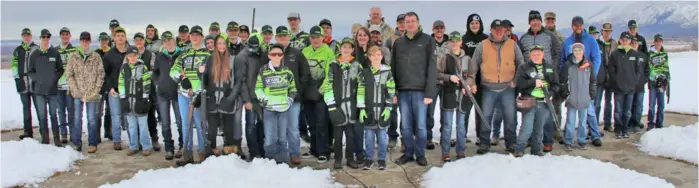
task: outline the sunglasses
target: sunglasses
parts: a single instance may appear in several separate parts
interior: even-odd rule
[[[275,57],[275,56],[277,57],[281,57],[285,54],[281,53],[269,53],[270,56]]]

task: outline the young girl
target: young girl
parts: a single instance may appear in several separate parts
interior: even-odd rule
[[[441,107],[441,115],[443,122],[441,130],[442,137],[440,141],[442,152],[442,159],[445,163],[451,161],[450,153],[450,140],[452,133],[452,124],[456,112],[456,124],[457,138],[455,143],[456,147],[457,159],[465,158],[466,142],[465,140],[467,132],[465,117],[470,112],[470,108],[467,103],[468,99],[464,95],[461,88],[461,80],[466,80],[463,77],[463,72],[466,72],[467,66],[466,54],[461,48],[461,36],[459,32],[455,31],[449,34],[450,45],[451,49],[438,61],[437,66],[438,73],[437,77],[442,87],[440,94],[442,98]],[[465,99],[467,101],[461,101]]]
[[[127,64],[122,64],[118,82],[118,88],[121,101],[122,112],[126,115],[129,131],[129,149],[126,155],[130,156],[136,153],[139,148],[139,139],[143,150],[142,152],[143,156],[149,156],[152,148],[151,139],[148,128],[147,119],[147,114],[151,107],[149,98],[151,79],[151,74],[147,67],[139,57],[139,53],[136,47],[131,46],[127,48]]]
[[[363,166],[364,170],[368,170],[373,165],[373,158],[375,139],[377,139],[379,147],[378,156],[378,162],[379,170],[385,169],[386,165],[386,155],[388,140],[387,129],[390,124],[389,120],[391,111],[394,106],[393,100],[395,95],[395,83],[389,66],[382,64],[383,54],[379,46],[371,46],[367,52],[372,66],[366,67],[359,78],[359,84],[357,100],[357,106],[360,110],[359,119],[361,124],[365,125],[365,131],[364,136],[365,142],[366,158]]]
[[[587,123],[586,125],[587,112],[590,102],[596,95],[596,77],[589,60],[583,55],[585,47],[582,43],[576,43],[572,45],[573,55],[568,57],[561,71],[561,80],[562,88],[567,95],[562,95],[566,98],[567,116],[564,138],[566,151],[571,151],[575,148],[585,150],[587,132]],[[579,118],[576,138],[574,134],[576,126],[576,117]],[[577,140],[577,143],[573,142]]]
[[[335,126],[334,131],[334,157],[335,155],[334,169],[342,169],[342,144],[343,130],[346,136],[346,154],[347,166],[355,169],[360,166],[354,161],[353,152],[357,157],[358,162],[362,160],[362,150],[356,150],[355,147],[362,147],[363,137],[363,126],[356,125],[358,114],[356,101],[357,91],[357,79],[361,72],[362,67],[359,62],[351,55],[354,50],[354,43],[351,38],[346,38],[341,41],[341,45],[340,49],[341,53],[336,62],[330,65],[330,69],[321,89],[325,101],[328,106],[328,113],[331,123]]]

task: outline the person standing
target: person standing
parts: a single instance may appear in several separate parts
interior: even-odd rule
[[[556,30],[556,14],[553,12],[546,12],[545,15],[545,28],[550,31],[554,33],[557,37],[561,43],[565,40],[565,38],[560,31]]]
[[[300,14],[297,12],[292,12],[288,14],[287,18],[287,22],[289,25],[290,32],[291,34],[290,44],[292,47],[302,51],[304,49],[308,46],[310,45],[309,36],[309,34],[301,30],[300,25],[301,21]]]
[[[41,143],[45,144],[49,144],[50,140],[48,123],[47,118],[47,105],[51,123],[51,131],[53,134],[53,141],[56,146],[61,146],[58,121],[56,111],[58,107],[57,84],[58,78],[62,75],[64,71],[61,57],[57,50],[49,45],[51,34],[48,29],[42,29],[40,35],[41,43],[39,49],[30,54],[27,73],[28,77],[33,81],[30,85],[32,89],[32,97],[39,122],[39,130],[41,137]]]
[[[599,122],[600,115],[601,109],[601,103],[603,96],[605,101],[604,106],[604,119],[603,117],[604,130],[611,132],[613,128],[611,123],[612,117],[612,104],[613,100],[612,97],[613,93],[609,90],[609,81],[607,77],[608,66],[609,58],[613,51],[617,49],[617,42],[612,38],[611,34],[613,30],[611,23],[604,23],[602,26],[602,37],[597,40],[598,45],[602,54],[601,61],[600,69],[598,72],[598,85],[596,97],[595,101],[596,113]]]
[[[153,101],[155,101],[157,97],[156,92],[150,92],[148,93],[150,96],[149,101],[154,102],[149,104],[151,106],[147,114],[148,125],[152,146],[153,151],[160,151],[161,147],[158,141],[158,134],[157,127],[158,123],[156,118],[156,114],[157,104]],[[152,70],[155,65],[155,59],[156,61],[155,53],[145,48],[146,38],[144,34],[139,32],[134,35],[133,42],[134,40],[134,46],[138,49],[139,53],[138,59],[142,60],[148,70]],[[156,90],[155,85],[148,81],[148,87],[150,87],[150,90]],[[129,62],[125,62],[125,64]]]
[[[649,64],[650,68],[649,94],[649,107],[647,120],[648,124],[648,131],[654,128],[662,128],[664,119],[665,97],[668,97],[667,103],[669,103],[669,86],[671,75],[670,77],[669,59],[668,55],[663,46],[663,36],[657,33],[654,37],[653,45],[650,50]],[[657,115],[656,112],[656,104],[657,106]]]
[[[333,39],[332,34],[332,25],[331,21],[327,19],[324,19],[320,21],[319,25],[324,31],[324,35],[323,42],[328,45],[335,54],[339,55],[340,53],[340,45],[338,41]]]
[[[238,35],[241,40],[241,44],[244,45],[246,45],[248,42],[250,34],[251,34],[250,31],[249,27],[246,25],[241,25],[239,35]]]
[[[591,37],[592,37],[596,40],[600,39],[599,38],[599,32],[595,26],[591,25],[590,25],[587,30]]]
[[[183,140],[181,115],[178,103],[177,90],[177,86],[173,79],[169,75],[170,69],[174,64],[176,59],[183,53],[181,48],[177,47],[173,34],[169,31],[165,31],[161,36],[161,40],[163,40],[163,47],[160,53],[155,58],[155,66],[153,66],[152,73],[157,89],[156,88],[158,109],[160,112],[160,118],[165,151],[165,159],[170,160],[181,157]],[[178,149],[175,154],[174,142],[172,138],[171,123],[170,111],[171,107],[174,112],[175,120],[177,128],[178,138]]]
[[[139,46],[144,43],[142,37],[139,41],[134,40],[135,46],[127,47],[126,54],[126,62],[121,67],[118,80],[119,96],[122,108],[128,122],[129,128],[129,148],[126,155],[131,156],[139,151],[139,146],[142,146],[142,156],[150,156],[152,147],[147,119],[152,107],[150,98],[151,86],[151,72],[146,65],[147,63],[138,57],[143,55],[139,50]],[[137,35],[142,34],[137,32]]]
[[[159,37],[158,31],[156,27],[154,25],[150,24],[146,27],[146,31],[145,48],[148,50],[155,53],[159,52],[162,47],[162,41]]]
[[[211,53],[213,53],[215,50],[215,37],[219,36],[217,35],[213,35],[209,34],[211,35],[206,35],[204,40],[204,44],[205,44],[207,50]]]
[[[440,60],[449,50],[449,45],[443,45],[449,42],[449,36],[445,34],[446,29],[443,20],[436,20],[433,24],[432,30],[433,34],[430,36],[435,40],[434,53],[435,59]],[[435,144],[432,140],[433,136],[432,130],[435,124],[434,119],[435,114],[436,102],[440,97],[442,92],[441,93],[442,86],[438,80],[436,87],[435,100],[427,106],[427,111],[426,115],[427,127],[426,126],[427,134],[427,140],[426,149],[431,150],[435,149]],[[444,124],[444,120],[440,120],[440,124]]]
[[[649,53],[645,37],[641,36],[638,32],[638,25],[636,21],[634,20],[629,20],[628,25],[627,23],[628,29],[627,33],[628,32],[631,36],[633,40],[635,38],[639,45],[638,50],[635,50],[642,53],[644,53],[647,57]]]
[[[254,158],[260,158],[265,156],[264,145],[264,126],[262,110],[262,105],[255,95],[255,86],[260,68],[267,60],[260,46],[262,38],[258,33],[253,33],[253,35],[248,39],[245,47],[234,60],[234,64],[238,64],[239,61],[246,65],[247,69],[246,80],[246,85],[248,89],[250,100],[245,106],[246,111],[245,114],[246,123],[245,128],[245,134],[248,150],[249,148],[250,161]],[[241,26],[241,30],[243,30],[243,26]]]
[[[506,36],[511,39],[515,41],[519,41],[519,37],[516,34],[512,33],[512,29],[514,26],[511,21],[510,21],[506,19],[502,21],[504,22],[505,27],[506,31],[505,32]]]
[[[95,52],[90,50],[91,38],[90,33],[83,31],[80,35],[80,48],[69,57],[67,67],[65,74],[69,87],[69,93],[74,99],[74,127],[71,128],[71,135],[74,149],[78,151],[82,151],[82,128],[83,106],[86,106],[86,111],[88,123],[88,153],[96,153],[99,140],[96,112],[98,104],[101,98],[100,91],[104,82],[105,73],[102,58]],[[120,116],[111,116],[115,118]]]
[[[466,115],[470,113],[470,106],[465,102],[468,100],[463,92],[461,80],[465,80],[464,72],[467,73],[469,60],[465,53],[461,48],[461,34],[454,30],[449,36],[450,41],[449,44],[451,49],[437,62],[437,68],[438,72],[437,76],[441,92],[439,93],[443,101],[440,106],[441,112],[441,135],[445,135],[440,140],[442,161],[448,162],[451,161],[450,152],[450,140],[452,133],[452,123],[455,115],[456,117],[456,140],[455,144],[456,148],[457,159],[465,158],[466,144],[467,124],[464,120]]]
[[[182,51],[186,51],[189,48],[191,47],[191,42],[189,39],[189,29],[187,25],[180,25],[178,29],[178,38],[177,36],[176,41],[177,47],[179,47]]]
[[[94,50],[102,57],[104,57],[105,54],[111,50],[111,47],[109,46],[109,42],[111,39],[111,38],[106,32],[102,32],[98,35],[99,43],[99,48]]]
[[[101,90],[102,97],[99,103],[98,108],[98,127],[100,127],[100,131],[103,127],[104,131],[104,138],[112,140],[112,134],[111,117],[109,104],[108,99],[109,95],[107,90]],[[95,52],[99,54],[101,58],[104,58],[105,54],[109,52],[111,49],[109,42],[111,39],[106,32],[101,32],[98,37],[100,46],[99,48],[94,50]],[[104,65],[104,59],[103,62]]]
[[[394,32],[393,28],[388,24],[384,22],[384,18],[382,14],[382,11],[380,7],[372,7],[370,10],[370,16],[369,14],[370,19],[368,20],[364,26],[364,27],[369,28],[373,27],[371,26],[376,26],[380,28],[382,35],[380,42],[381,41],[386,41]]]
[[[641,73],[638,78],[635,87],[633,95],[632,113],[629,125],[629,131],[633,134],[639,134],[642,130],[643,126],[641,123],[642,114],[643,110],[643,104],[645,93],[646,85],[649,79],[650,71],[649,63],[647,54],[640,51],[641,44],[640,37],[634,38],[632,35],[632,48],[636,51],[637,61],[637,66]]]
[[[118,77],[120,69],[125,60],[126,52],[128,45],[126,42],[126,33],[124,28],[120,27],[115,29],[114,37],[115,45],[106,53],[102,59],[103,63],[103,70],[105,74],[104,83],[102,86],[102,91],[107,92],[107,99],[110,112],[111,122],[111,130],[113,138],[113,150],[122,150],[121,141],[121,136],[122,126],[124,126],[126,122],[122,113],[120,101],[118,94]]]
[[[240,32],[240,27],[237,22],[233,21],[232,21],[228,23],[227,28],[226,30],[228,34],[227,45],[228,51],[229,49],[229,54],[233,56],[233,59],[239,54],[244,47],[242,44],[242,39],[238,36]]]
[[[596,76],[592,69],[594,68],[588,58],[584,56],[585,52],[585,44],[577,42],[572,45],[573,54],[567,58],[560,72],[561,78],[561,98],[566,99],[567,117],[565,127],[564,141],[566,151],[571,151],[574,149],[586,150],[587,125],[586,122],[588,108],[594,108],[592,101],[596,93]],[[580,122],[575,122],[577,118]],[[599,138],[594,139],[599,141]]]
[[[74,118],[73,102],[73,98],[67,93],[68,87],[65,75],[65,70],[67,67],[67,61],[70,55],[79,49],[72,46],[70,42],[71,36],[72,38],[70,31],[67,27],[63,27],[59,32],[61,42],[58,47],[58,53],[60,54],[61,58],[62,67],[64,71],[60,76],[57,86],[58,88],[58,109],[57,111],[60,125],[59,126],[60,131],[61,135],[61,144],[68,144],[69,137],[68,134],[70,133],[68,129],[72,127]],[[108,40],[106,45],[109,46],[109,42]]]
[[[220,31],[220,24],[217,22],[212,22],[209,27],[209,35],[213,35],[214,37],[217,36],[221,36],[225,38],[223,39],[227,39],[227,34]]]
[[[474,51],[480,43],[488,38],[488,35],[484,34],[484,29],[482,19],[479,15],[474,13],[468,16],[467,21],[467,30],[462,37],[462,48],[469,60],[469,67],[470,65],[470,59],[472,59]],[[478,116],[476,113],[475,123],[476,121],[476,132],[477,138],[480,138],[480,128],[482,123],[481,118],[477,118]],[[476,92],[474,96],[477,102],[481,105],[482,99],[482,92]],[[476,73],[475,78],[475,83],[480,85],[481,78],[480,73]],[[471,109],[474,104],[468,99],[466,102],[467,107],[465,108]],[[465,117],[464,122],[468,123],[470,114],[466,114]]]
[[[401,109],[401,122],[405,122],[401,125],[402,144],[405,145],[404,155],[395,161],[396,164],[404,164],[408,162],[413,161],[417,158],[417,163],[421,166],[427,166],[427,161],[425,155],[425,151],[427,139],[426,123],[427,107],[436,98],[436,62],[434,54],[435,41],[428,35],[424,33],[419,25],[419,18],[416,12],[407,12],[405,22],[407,31],[405,35],[395,41],[391,57],[395,57],[391,64],[392,75],[395,75],[396,87],[398,91],[398,98],[393,100],[398,102]]]
[[[614,124],[615,135],[617,139],[625,138],[629,138],[628,127],[631,116],[631,109],[633,101],[633,95],[638,78],[642,75],[642,71],[637,65],[639,59],[636,54],[631,45],[632,36],[627,32],[623,32],[619,39],[621,46],[613,52],[609,58],[608,73],[610,80],[610,88],[614,93],[614,98],[615,102],[614,109]]]
[[[393,34],[383,42],[383,45],[389,49],[393,49],[392,48],[394,41],[404,35],[406,30],[405,27],[405,14],[400,14],[397,16],[396,25],[397,25],[395,29]],[[389,129],[389,135],[391,131],[390,130],[393,129],[395,133],[395,130],[393,124]],[[392,109],[395,111],[397,108]],[[397,132],[396,134],[396,139],[397,137]]]
[[[31,79],[28,74],[29,62],[31,53],[39,48],[32,40],[32,34],[30,29],[24,28],[21,33],[22,39],[22,44],[14,49],[12,58],[11,67],[12,74],[15,82],[16,90],[20,96],[23,110],[23,124],[24,133],[18,137],[23,140],[26,137],[33,138],[32,116],[31,114],[32,96],[29,84],[31,83]]]

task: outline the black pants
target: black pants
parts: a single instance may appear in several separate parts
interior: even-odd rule
[[[341,162],[343,154],[342,148],[343,142],[342,144],[343,133],[344,131],[346,145],[345,152],[345,159],[353,158],[354,148],[355,147],[354,140],[354,126],[362,126],[360,125],[346,124],[348,125],[334,127],[334,137],[338,139],[335,141],[333,149],[334,149],[334,159]]]
[[[388,132],[389,140],[397,140],[398,136],[399,138],[399,133],[397,132],[399,124],[398,119],[398,108],[393,108],[390,115],[390,121],[391,123],[389,127]]]
[[[32,105],[32,97],[31,93],[27,92],[28,93],[20,93],[20,99],[22,103],[23,117],[23,123],[24,135],[31,136],[33,136],[32,119],[32,115],[31,111]]]
[[[216,140],[218,129],[222,127],[224,134],[224,146],[232,146],[235,144],[240,144],[235,141],[241,139],[242,131],[242,110],[234,114],[210,113],[208,115],[208,129],[208,133],[207,137],[210,142],[210,147],[215,148],[217,144]]]
[[[251,157],[260,156],[264,156],[264,122],[260,117],[263,115],[261,114],[258,115],[254,110],[246,110],[245,118],[246,118],[245,132],[247,144],[249,151]],[[257,102],[252,102],[255,104],[252,106],[256,106]]]
[[[157,104],[155,100],[150,100],[152,101],[152,105],[150,110],[148,113],[148,117],[147,119],[148,123],[148,127],[152,142],[152,144],[156,144],[158,141],[158,133],[159,133],[157,129],[158,122],[155,115],[156,114]]]
[[[307,123],[306,117],[304,113],[300,113],[299,114],[299,135],[309,135],[309,126]],[[303,106],[303,102],[301,102],[301,112],[303,112],[304,107]]]
[[[309,130],[311,134],[311,146],[310,150],[312,155],[319,156],[329,156],[328,147],[328,126],[327,107],[324,101],[320,100],[318,101],[304,100],[304,108],[302,113],[306,115],[306,119],[309,125]]]
[[[97,121],[98,131],[101,132],[101,129],[104,128],[104,138],[112,139],[111,120],[108,98],[109,97],[108,93],[104,93],[98,105],[97,110]]]

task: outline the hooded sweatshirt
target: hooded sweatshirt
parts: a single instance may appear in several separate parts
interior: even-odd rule
[[[585,47],[584,52],[584,57],[588,57],[594,68],[594,72],[596,76],[598,72],[601,62],[601,55],[599,46],[596,41],[593,37],[589,35],[587,31],[582,31],[581,35],[577,36],[574,32],[566,39],[563,41],[561,54],[560,65],[561,69],[563,67],[566,60],[567,60],[568,56],[572,54],[572,45],[578,42],[582,43]]]
[[[59,53],[57,49],[53,47],[49,47],[48,49],[42,50],[38,50],[31,54],[28,70],[27,74],[33,81],[31,85],[33,94],[48,95],[53,95],[57,94],[57,87],[56,87],[58,78],[62,76],[64,72],[62,60]]]
[[[597,86],[596,85],[596,75],[594,74],[590,60],[585,57],[578,59],[573,55],[568,57],[563,68],[561,69],[560,78],[561,87],[564,94],[568,94],[566,100],[566,107],[580,110],[589,106],[591,100],[595,98]]]
[[[176,59],[180,56],[182,52],[180,48],[176,47],[174,52],[169,52],[164,47],[161,52],[156,56],[155,65],[152,71],[152,77],[154,78],[158,96],[164,97],[164,98],[172,100],[176,99],[177,95],[177,85],[173,79],[169,75],[170,70],[174,64]]]
[[[306,95],[306,99],[316,101],[321,100],[319,90],[326,76],[329,69],[330,64],[336,61],[336,57],[334,52],[329,48],[327,44],[323,44],[319,48],[315,49],[311,46],[304,48],[302,52],[306,58],[308,63],[311,75],[304,93]]]
[[[257,76],[256,86],[254,91],[257,98],[262,104],[263,108],[269,111],[280,112],[285,112],[292,106],[297,91],[295,85],[294,77],[292,71],[282,63],[277,67],[274,67],[271,61],[259,68]]]
[[[185,52],[178,57],[170,70],[169,74],[173,79],[177,83],[180,85],[179,89],[179,93],[185,96],[188,96],[188,91],[182,87],[183,76],[185,76],[190,83],[192,88],[191,89],[194,93],[198,93],[202,89],[200,80],[201,78],[201,74],[198,70],[198,67],[208,61],[211,55],[207,49],[202,45],[201,49],[195,50],[194,48],[190,48]]]
[[[391,37],[394,32],[394,30],[389,24],[385,23],[384,18],[381,18],[381,20],[379,24],[374,24],[370,21],[372,20],[367,20],[367,21],[365,25],[366,28],[371,28],[372,25],[377,25],[380,29],[382,34],[380,39],[381,41],[385,41],[389,38],[391,38]]]
[[[451,49],[451,45],[449,45],[449,39],[448,35],[444,34],[443,37],[442,41],[437,41],[435,38],[435,54],[437,59],[439,59],[445,55]],[[431,36],[434,40],[434,34],[431,34]]]
[[[631,65],[638,65],[638,60],[637,53],[630,47],[619,46],[616,50],[612,52],[612,54],[609,58],[608,72],[609,78],[610,90],[614,92],[618,92],[624,94],[629,94],[635,91],[635,86],[638,81],[640,76],[643,74],[641,69],[637,66],[628,66]]]
[[[650,69],[649,77],[651,84],[652,87],[655,87],[655,82],[657,77],[661,75],[664,75],[669,82],[670,78],[670,73],[668,55],[665,51],[664,47],[661,47],[660,51],[656,50],[655,46],[651,46],[650,51],[649,65]]]
[[[467,23],[467,32],[463,35],[462,40],[462,48],[465,52],[467,56],[472,57],[475,50],[478,45],[484,40],[488,38],[488,35],[484,34],[483,32],[484,28],[482,19],[481,18],[478,14],[472,14],[468,16]],[[477,18],[479,23],[480,23],[480,28],[478,32],[474,32],[470,29],[469,24],[476,18]]]
[[[451,82],[450,77],[455,76],[459,77],[459,80],[465,80],[466,76],[463,73],[467,72],[468,66],[468,58],[463,50],[462,50],[457,54],[450,50],[438,61],[437,68],[438,72],[437,77],[441,87],[442,87],[441,94],[441,109],[444,111],[453,111],[458,108],[460,112],[464,112],[467,104],[464,100],[464,94],[461,89],[461,83],[455,83]]]

